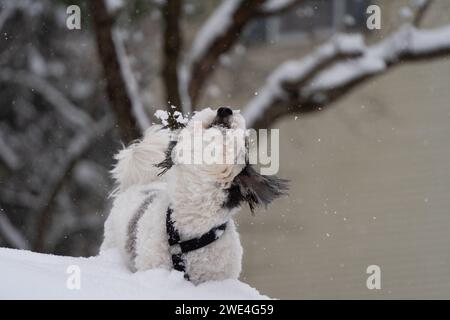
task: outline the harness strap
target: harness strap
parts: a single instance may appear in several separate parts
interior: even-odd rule
[[[195,238],[184,241],[181,241],[180,236],[178,231],[175,227],[174,223],[171,217],[173,211],[172,208],[168,207],[166,215],[166,229],[168,236],[168,243],[170,247],[170,250],[173,267],[175,270],[183,272],[186,279],[189,280],[189,276],[186,272],[186,267],[185,262],[183,258],[183,254],[199,249],[206,246],[210,244],[216,240],[222,235],[226,228],[227,222],[213,228],[209,231],[198,238]]]
[[[227,223],[223,224],[213,228],[208,232],[202,235],[201,237],[188,240],[179,243],[181,250],[182,253],[185,253],[199,249],[208,245],[218,239],[222,234],[225,231]]]

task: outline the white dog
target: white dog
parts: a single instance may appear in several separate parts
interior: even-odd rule
[[[118,161],[112,173],[118,184],[112,210],[105,224],[104,240],[101,251],[111,248],[118,248],[132,271],[156,268],[174,269],[184,272],[186,278],[196,284],[211,280],[238,279],[241,269],[242,249],[233,218],[242,203],[247,202],[252,210],[259,205],[266,205],[284,193],[287,189],[285,181],[274,177],[263,176],[258,173],[246,162],[220,163],[207,164],[203,163],[188,164],[180,158],[188,152],[195,154],[188,135],[195,132],[195,123],[201,123],[204,142],[209,132],[219,132],[223,134],[231,130],[245,130],[245,121],[239,113],[228,108],[219,108],[216,112],[208,108],[195,114],[186,127],[175,133],[160,126],[153,126],[147,130],[143,139],[123,150],[115,157]],[[222,157],[235,148],[229,146],[230,141],[219,140],[211,143]],[[233,159],[240,157],[242,152],[238,150]]]

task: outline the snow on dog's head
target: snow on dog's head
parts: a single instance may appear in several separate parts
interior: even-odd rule
[[[189,170],[222,183],[230,183],[238,173],[242,171],[246,163],[246,130],[245,121],[239,111],[234,111],[229,108],[223,107],[216,110],[208,108],[196,113],[188,123],[178,134],[177,140],[171,153],[171,158],[174,164],[178,166],[182,166],[184,170]]]
[[[248,203],[252,213],[257,206],[266,206],[277,198],[285,194],[288,188],[287,181],[274,176],[263,175],[256,171],[248,161],[248,147],[245,121],[239,111],[226,108],[221,108],[214,110],[207,108],[195,114],[186,126],[178,133],[176,141],[172,141],[166,153],[166,159],[157,166],[163,169],[161,174],[174,167],[185,172],[190,172],[196,179],[205,180],[212,180],[222,187],[227,194],[227,200],[222,204],[224,208],[232,209],[238,207],[244,202]]]

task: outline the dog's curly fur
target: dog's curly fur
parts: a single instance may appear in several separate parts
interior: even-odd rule
[[[166,214],[169,204],[173,211],[172,218],[181,238],[185,240],[198,237],[215,227],[228,221],[227,228],[218,240],[202,248],[184,254],[186,270],[192,282],[197,284],[206,281],[238,278],[241,270],[242,248],[233,218],[242,203],[247,202],[252,210],[259,205],[266,205],[286,191],[286,181],[273,177],[266,177],[259,174],[249,164],[184,164],[177,161],[177,155],[184,144],[181,133],[193,130],[192,121],[201,121],[204,131],[217,125],[217,112],[208,108],[195,114],[191,121],[177,134],[160,126],[153,126],[146,131],[144,138],[121,151],[116,157],[117,163],[111,174],[119,185],[113,193],[114,203],[109,216],[105,223],[104,241],[100,251],[115,247],[119,248],[126,262],[132,271],[156,268],[173,269],[166,230]],[[245,121],[236,110],[228,120],[227,127],[231,129],[245,129]]]

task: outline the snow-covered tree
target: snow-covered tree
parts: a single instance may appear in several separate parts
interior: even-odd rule
[[[276,119],[289,114],[306,113],[324,109],[343,96],[367,80],[388,71],[393,67],[404,63],[449,56],[450,52],[450,25],[428,30],[420,30],[420,24],[433,1],[420,1],[415,4],[416,13],[411,21],[404,24],[383,40],[371,45],[365,43],[364,35],[360,33],[344,34],[335,34],[325,43],[311,50],[311,54],[298,60],[294,59],[284,63],[271,74],[261,88],[258,95],[243,108],[249,125],[256,128],[269,127]],[[187,111],[196,110],[198,99],[203,92],[208,81],[220,67],[220,59],[238,45],[246,27],[256,20],[281,14],[308,2],[300,0],[222,0],[197,33],[191,46],[183,45],[183,33],[180,26],[183,19],[182,0],[158,1],[161,10],[164,27],[161,72],[168,105],[175,105],[176,109]],[[103,52],[108,50],[109,42],[114,42],[113,17],[108,13],[106,4],[100,1],[92,4],[93,17],[95,21],[99,48],[107,76],[111,77],[110,82],[114,83],[120,77],[119,70]],[[137,109],[132,102],[133,96],[129,95],[127,111],[130,118],[124,126],[133,126],[132,111]],[[114,95],[110,94],[111,104],[118,103],[116,109],[124,107],[125,103],[119,103]],[[119,49],[116,56],[118,63],[122,60]],[[123,83],[130,82],[125,74]]]
[[[76,43],[65,40],[67,29],[63,28],[66,17],[65,7],[56,5],[51,1],[20,0],[16,1],[1,1],[0,24],[1,33],[0,50],[0,88],[1,103],[0,142],[0,182],[0,245],[47,252],[80,254],[85,255],[95,253],[96,249],[91,244],[101,240],[102,212],[106,203],[104,199],[110,186],[105,155],[111,156],[111,150],[119,146],[111,129],[114,124],[105,99],[100,98],[96,89],[100,73],[94,62],[85,58],[90,46],[88,33],[73,34]]]
[[[107,176],[112,154],[120,145],[119,140],[126,144],[139,137],[151,121],[152,110],[142,100],[142,74],[133,67],[133,56],[149,60],[146,78],[162,78],[160,87],[167,111],[192,112],[199,108],[199,101],[214,76],[223,66],[224,59],[243,45],[246,32],[259,22],[303,8],[305,13],[314,0],[247,0],[195,1],[190,0],[126,1],[117,0],[76,1],[82,8],[84,29],[72,34],[69,42],[64,28],[66,15],[64,2],[21,0],[14,1],[2,0],[0,16],[0,94],[1,98],[0,149],[0,177],[2,186],[0,190],[0,245],[51,252],[88,255],[94,253],[101,234],[103,214],[107,209],[106,195],[111,186]],[[450,56],[450,25],[422,30],[421,24],[433,1],[415,1],[408,20],[381,40],[369,41],[363,32],[345,32],[345,28],[337,28],[336,32],[310,50],[309,54],[286,61],[274,70],[260,86],[258,93],[241,108],[251,128],[269,127],[278,119],[290,115],[315,112],[332,106],[335,101],[350,93],[366,81],[387,72],[397,65]],[[141,42],[153,43],[153,51],[130,51],[130,29],[136,36],[140,21],[154,17],[160,27],[159,34],[141,35]],[[190,42],[184,26],[186,16],[193,13],[192,7],[201,8],[198,17],[209,14]],[[342,25],[354,23],[354,17],[346,16]]]

